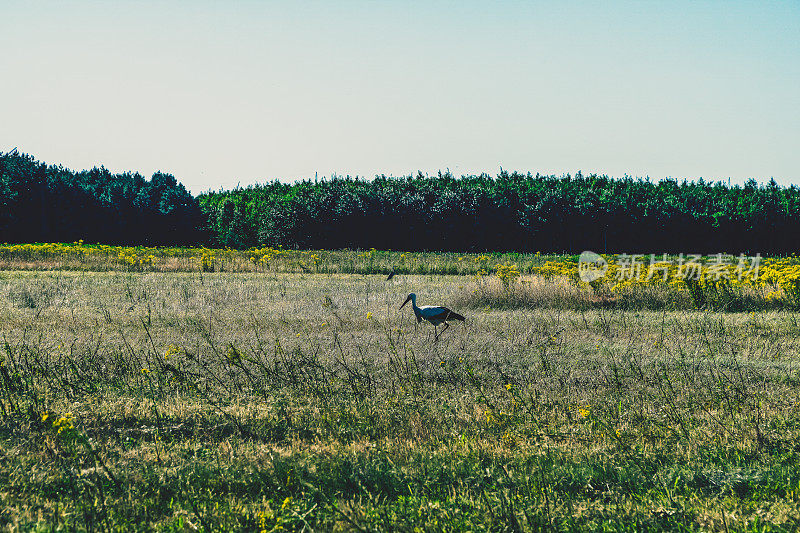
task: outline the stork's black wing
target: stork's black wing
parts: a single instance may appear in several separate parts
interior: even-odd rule
[[[451,320],[457,320],[464,321],[465,317],[447,308],[442,307],[438,313],[430,315],[428,318],[433,319],[446,321]]]

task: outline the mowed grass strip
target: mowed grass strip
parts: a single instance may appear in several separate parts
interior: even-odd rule
[[[746,313],[657,310],[458,307],[470,290],[462,276],[395,276],[330,274],[102,272],[0,272],[0,332],[3,342],[0,382],[1,527],[13,530],[170,530],[174,531],[381,530],[794,530],[800,518],[798,324],[796,313],[786,310]],[[421,304],[447,305],[467,316],[433,343],[433,329],[397,309],[409,292],[417,292]]]

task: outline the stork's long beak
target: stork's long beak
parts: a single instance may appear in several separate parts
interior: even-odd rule
[[[400,310],[401,309],[412,299],[409,297],[407,297],[403,304],[400,306]]]

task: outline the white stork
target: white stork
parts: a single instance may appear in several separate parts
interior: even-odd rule
[[[401,310],[410,300],[418,323],[424,319],[434,325],[435,331],[435,340],[438,340],[438,336],[446,330],[449,325],[448,320],[457,320],[464,321],[465,317],[445,307],[439,306],[417,306],[416,301],[416,294],[410,293],[400,308]],[[446,324],[442,331],[437,333],[436,328],[442,323]]]

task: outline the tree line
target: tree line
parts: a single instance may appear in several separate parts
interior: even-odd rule
[[[174,176],[160,172],[155,172],[149,180],[138,173],[112,173],[103,167],[77,172],[59,166],[42,164],[30,156],[13,151],[0,154],[0,240],[4,242],[72,242],[80,240],[110,244],[141,245],[149,246],[200,243],[208,239],[205,218],[198,202]]]
[[[585,250],[613,253],[719,253],[791,254],[800,244],[800,188],[778,186],[774,180],[762,185],[751,179],[743,185],[729,185],[719,182],[665,180],[657,182],[627,177],[618,179],[595,175],[549,176],[502,172],[497,176],[482,175],[457,178],[449,174],[395,178],[380,176],[373,180],[338,178],[285,184],[276,182],[235,190],[199,195],[201,207],[208,218],[209,229],[219,244],[237,247],[265,244],[304,248],[341,248],[461,251],[578,252]]]
[[[36,161],[32,156],[0,152],[0,240],[7,242],[70,242],[80,239],[111,244],[174,245],[210,245],[237,248],[266,245],[299,248],[336,249],[340,248],[451,251],[579,252],[586,249],[611,253],[795,253],[800,237],[800,188],[779,186],[774,180],[762,185],[751,179],[743,185],[729,185],[719,182],[664,180],[656,182],[638,178],[575,174],[561,177],[518,173],[456,177],[447,173],[396,178],[381,176],[371,180],[337,177],[286,184],[277,181],[227,191],[209,192],[194,197],[172,175],[156,172],[149,180],[137,173],[113,174],[103,167],[77,172]]]

